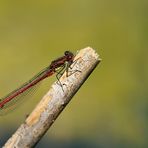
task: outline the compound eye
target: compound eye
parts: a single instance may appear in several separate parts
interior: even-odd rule
[[[70,52],[69,51],[65,51],[64,53],[65,55],[69,55]]]

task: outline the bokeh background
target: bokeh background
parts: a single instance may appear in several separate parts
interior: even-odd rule
[[[74,52],[85,47],[90,46],[94,48],[100,55],[102,61],[57,120],[37,146],[44,148],[52,147],[57,148],[74,148],[76,147],[83,148],[144,148],[148,147],[148,65],[148,47],[147,43],[148,37],[148,0],[77,0],[73,1],[69,0],[61,0],[57,1],[45,0],[27,0],[23,1],[15,0],[1,0],[0,3],[0,96],[2,97],[23,83],[49,64],[55,58],[61,56],[65,50],[70,50]],[[43,82],[33,96],[27,101],[20,105],[20,107],[11,113],[5,116],[0,116],[0,148],[25,119],[26,115],[30,113],[51,85],[56,79],[53,77]]]

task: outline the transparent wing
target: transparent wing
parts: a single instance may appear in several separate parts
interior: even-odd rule
[[[37,84],[29,88],[23,92],[19,94],[15,97],[6,103],[5,103],[3,107],[0,108],[0,115],[4,115],[8,113],[16,108],[23,102],[26,100],[28,99],[26,98],[31,98],[31,97],[34,93],[35,91],[39,86],[41,82],[38,82]],[[30,83],[34,81],[39,77],[42,77],[46,72],[48,67],[44,69],[41,72],[36,75],[30,80],[22,85],[22,86],[15,90],[10,93],[6,96],[1,99],[0,98],[0,103],[4,101],[7,98],[13,94],[29,84]]]
[[[0,116],[5,115],[10,112],[14,110],[20,106],[24,101],[29,100],[27,99],[32,97],[32,96],[36,91],[40,84],[39,82],[38,84],[28,89],[24,92],[20,94],[14,98],[10,101],[5,104],[1,109],[0,107]]]

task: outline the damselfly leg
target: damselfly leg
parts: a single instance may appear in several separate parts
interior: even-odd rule
[[[66,65],[64,64],[59,71],[56,71],[57,74],[56,75],[57,81],[58,79],[57,84],[61,86],[62,90],[65,91],[63,89],[63,85],[66,85],[64,84],[62,85],[61,81],[60,80],[61,76],[64,74]]]
[[[75,61],[71,62],[67,62],[63,65],[62,65],[60,70],[54,71],[58,74],[56,74],[57,81],[58,79],[57,84],[60,85],[64,93],[63,85],[67,85],[66,84],[62,84],[60,80],[61,76],[65,73],[63,72],[66,72],[66,77],[68,77],[72,75],[77,72],[81,72],[81,71],[77,69],[72,71],[73,68],[77,62],[80,58],[76,59]]]
[[[77,72],[82,72],[80,70],[76,69],[73,71],[72,70],[76,64],[81,57],[77,58],[75,61],[74,60],[72,64],[68,63],[69,64],[66,68],[66,75],[67,77],[72,75]],[[70,68],[71,70],[69,70]]]

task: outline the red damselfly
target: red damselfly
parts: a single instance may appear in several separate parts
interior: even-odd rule
[[[62,85],[59,79],[66,70],[67,77],[68,75],[68,69],[71,65],[72,64],[74,59],[74,55],[73,53],[69,51],[65,51],[63,56],[51,62],[51,64],[36,75],[31,79],[25,83],[17,89],[16,89],[10,93],[6,96],[1,99],[0,100],[0,114],[5,110],[9,110],[9,108],[15,104],[16,104],[16,102],[20,100],[19,96],[20,96],[26,92],[41,81],[50,76],[56,73],[56,77],[58,80],[59,85],[62,87]]]

